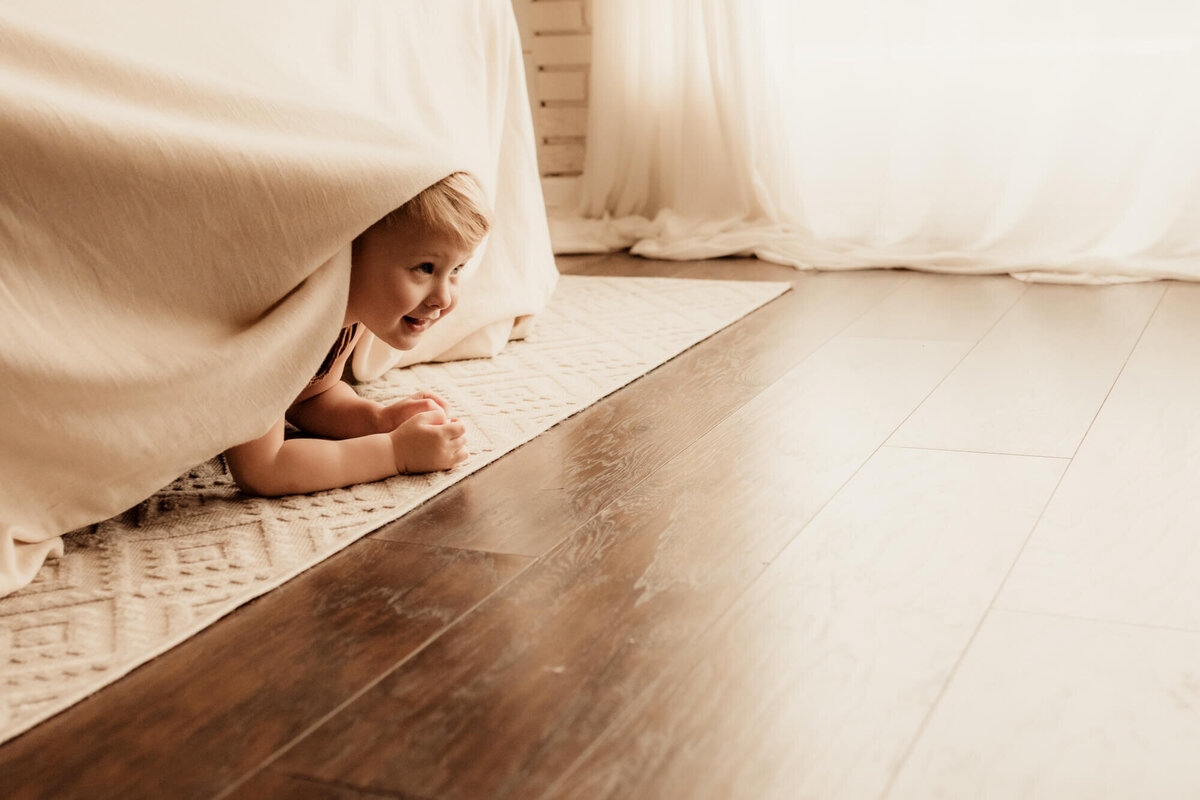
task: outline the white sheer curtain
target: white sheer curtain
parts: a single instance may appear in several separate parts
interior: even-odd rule
[[[894,266],[961,272],[1010,272],[1062,280],[1120,280],[1120,276],[1200,278],[1200,1],[1181,0],[595,0],[590,120],[580,217],[554,223],[556,249],[577,252],[629,246],[637,254],[677,260],[743,253],[798,267],[831,269]]]

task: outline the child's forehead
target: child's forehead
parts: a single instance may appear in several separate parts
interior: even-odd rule
[[[410,224],[383,227],[376,232],[376,246],[385,252],[407,258],[448,259],[453,260],[469,255],[471,249],[454,236],[448,233]]]

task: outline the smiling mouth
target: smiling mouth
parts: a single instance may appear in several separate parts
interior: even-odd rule
[[[406,315],[402,318],[406,327],[413,331],[418,332],[423,331],[435,322],[435,319],[426,319]]]

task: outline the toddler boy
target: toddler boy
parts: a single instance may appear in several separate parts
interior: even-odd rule
[[[364,328],[395,349],[407,350],[415,347],[422,334],[455,308],[459,289],[459,274],[490,228],[488,205],[479,184],[468,174],[459,171],[436,183],[362,233],[354,240],[348,303],[342,332],[316,375],[265,435],[225,451],[226,463],[239,489],[249,494],[268,496],[305,493],[382,479],[399,473],[416,473],[450,469],[467,459],[464,424],[450,417],[445,401],[430,393],[420,393],[386,406],[364,399],[340,379],[346,359]],[[284,438],[285,420],[305,431],[325,438]]]

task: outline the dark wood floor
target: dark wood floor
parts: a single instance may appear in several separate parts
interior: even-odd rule
[[[412,513],[245,607],[113,685],[0,748],[0,794],[8,798],[533,798],[543,796],[625,796],[619,782],[589,783],[580,772],[615,745],[596,746],[640,702],[644,708],[673,664],[705,657],[691,645],[715,624],[795,534],[799,499],[788,496],[779,459],[758,459],[762,445],[793,424],[786,403],[772,401],[780,378],[902,280],[899,273],[805,275],[753,260],[661,264],[620,255],[560,259],[562,272],[797,281],[795,290],[460,483]]]

